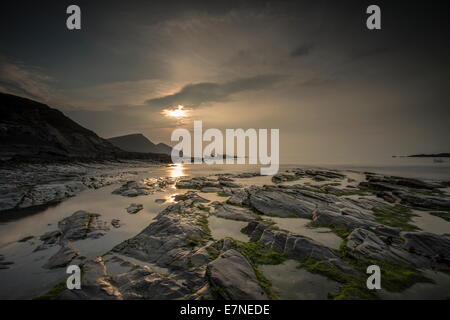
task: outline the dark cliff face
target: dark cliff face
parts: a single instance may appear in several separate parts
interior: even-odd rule
[[[8,94],[0,93],[0,160],[23,159],[69,159],[73,158],[86,159],[142,158],[153,158],[149,155],[135,154],[123,151],[106,140],[101,138],[91,131],[81,126],[66,116],[60,111],[38,102]]]

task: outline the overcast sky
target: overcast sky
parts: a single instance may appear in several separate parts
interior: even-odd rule
[[[327,163],[374,162],[395,154],[450,152],[449,59],[448,23],[443,0],[417,6],[410,1],[370,1],[171,1],[3,1],[0,5],[0,90],[42,101],[61,110],[68,116],[105,138],[132,133],[143,133],[154,142],[170,142],[171,131],[178,126],[191,128],[192,120],[203,120],[204,127],[225,128],[280,128],[281,163]],[[382,9],[382,30],[370,31],[365,26],[367,5],[377,3]],[[66,6],[78,3],[82,12],[82,30],[69,32],[66,27]],[[164,116],[162,110],[180,105],[190,110],[189,117],[182,122]]]

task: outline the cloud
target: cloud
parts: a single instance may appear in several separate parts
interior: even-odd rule
[[[151,106],[159,108],[172,107],[178,105],[183,105],[190,108],[196,108],[211,102],[223,102],[230,101],[232,95],[240,92],[265,89],[270,87],[282,80],[283,76],[277,75],[260,75],[254,77],[242,78],[220,84],[218,83],[206,82],[186,85],[181,90],[176,93],[153,99],[147,100],[146,103]]]
[[[50,76],[46,75],[38,68],[26,65],[19,62],[10,62],[5,58],[0,56],[0,91],[3,92],[17,95],[47,103],[60,101],[53,89],[52,91],[50,84],[54,81]]]
[[[312,49],[313,49],[313,45],[311,44],[302,44],[294,49],[291,53],[291,56],[295,58],[303,56],[306,56],[310,54]]]

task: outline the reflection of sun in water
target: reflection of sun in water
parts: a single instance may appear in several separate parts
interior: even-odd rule
[[[178,178],[184,176],[184,169],[183,164],[180,163],[172,165],[169,169],[169,173],[170,177],[174,178]]]
[[[180,119],[188,116],[188,110],[184,110],[184,106],[180,105],[178,105],[178,107],[174,109],[165,109],[161,112],[167,117],[168,117]]]

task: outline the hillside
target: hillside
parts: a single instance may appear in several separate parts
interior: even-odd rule
[[[172,148],[164,143],[155,144],[152,142],[142,134],[138,133],[139,134],[132,134],[110,138],[107,140],[115,146],[123,150],[131,152],[151,153],[164,154],[170,155]]]
[[[11,160],[18,159],[22,160],[41,159],[49,160],[62,159],[87,159],[146,158],[158,160],[162,159],[161,155],[147,155],[125,152],[99,136],[92,131],[88,130],[66,116],[60,111],[38,102],[28,99],[8,94],[0,93],[0,160]],[[169,161],[165,157],[162,161]]]

